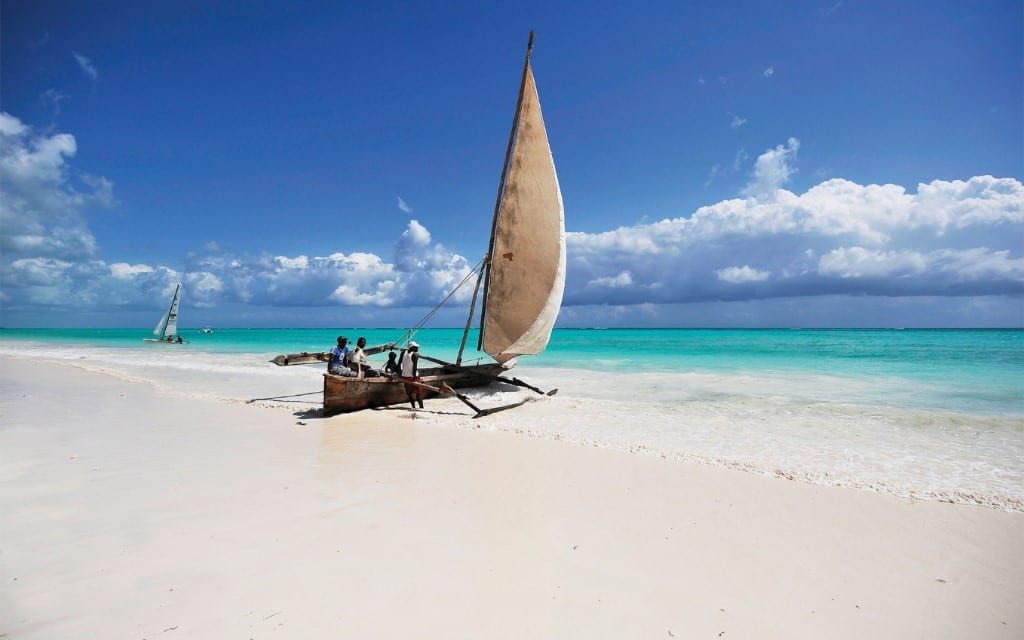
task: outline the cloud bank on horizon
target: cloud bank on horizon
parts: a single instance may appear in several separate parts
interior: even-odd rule
[[[915,192],[893,184],[860,185],[845,179],[829,179],[799,194],[784,189],[794,172],[800,141],[792,138],[756,157],[749,182],[740,197],[705,206],[689,215],[595,233],[567,232],[568,276],[564,305],[650,305],[845,295],[892,296],[979,296],[1024,294],[1024,186],[1018,179],[983,176],[918,184]],[[411,219],[395,241],[393,255],[385,257],[348,247],[326,256],[238,255],[223,251],[216,242],[208,242],[187,257],[185,271],[158,264],[131,264],[104,256],[82,215],[88,208],[114,206],[112,181],[73,170],[69,163],[78,149],[72,134],[36,132],[12,115],[0,112],[0,306],[31,314],[71,305],[131,309],[162,307],[175,281],[184,281],[190,304],[207,307],[233,303],[274,307],[431,307],[471,273],[475,262],[443,246],[418,219]],[[471,292],[466,286],[453,299],[466,304]],[[399,197],[401,210],[412,209]]]

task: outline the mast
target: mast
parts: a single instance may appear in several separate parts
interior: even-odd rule
[[[464,351],[472,321],[475,309],[476,302],[479,291],[482,276],[484,268],[483,262],[480,266],[480,270],[478,275],[477,282],[472,295],[470,308],[460,345],[456,361],[456,365],[461,365]]]
[[[502,197],[504,192],[510,159],[518,128],[534,39],[534,31],[530,31],[523,68],[520,88],[512,126],[510,132],[492,220],[492,226],[487,253],[477,283],[477,291],[482,280],[484,284],[484,302],[481,308],[480,330],[478,338],[477,350],[482,348],[483,333],[491,259],[495,241],[495,235]],[[470,308],[470,320],[467,324],[467,333],[474,309]],[[476,290],[473,297],[475,302]],[[460,347],[460,359],[462,352]]]

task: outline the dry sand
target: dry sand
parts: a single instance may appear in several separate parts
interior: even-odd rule
[[[801,638],[1021,638],[1024,629],[1024,514],[933,502],[916,502],[866,491],[804,484],[732,470],[494,432],[439,425],[400,408],[324,419],[295,417],[293,411],[191,398],[140,383],[72,367],[3,358],[0,377],[0,637],[23,638]],[[427,410],[459,411],[458,403],[428,402]]]

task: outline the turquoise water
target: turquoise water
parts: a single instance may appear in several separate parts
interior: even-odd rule
[[[563,368],[606,373],[684,373],[789,376],[840,376],[853,382],[887,380],[885,397],[858,399],[868,403],[1024,417],[1024,330],[817,330],[793,329],[733,330],[656,329],[556,329],[545,354],[521,359],[521,365],[533,368]],[[182,329],[188,352],[260,358],[279,353],[328,350],[340,333],[352,339],[365,335],[370,345],[400,340],[406,335],[404,329],[282,329],[218,329],[207,335],[195,330]],[[143,329],[2,329],[0,342],[13,346],[47,345],[71,347],[77,345],[145,353],[159,346],[142,343],[151,333]],[[425,354],[450,360],[455,358],[462,329],[422,329],[415,335]],[[477,359],[475,330],[468,341],[466,361]]]

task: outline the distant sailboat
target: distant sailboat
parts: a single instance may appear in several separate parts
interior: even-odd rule
[[[177,332],[178,313],[180,298],[181,283],[179,281],[176,286],[170,305],[168,309],[154,329],[153,334],[156,338],[149,338],[143,340],[146,342],[175,343],[179,344],[184,342]]]
[[[520,90],[500,180],[488,250],[480,265],[466,325],[455,364],[421,355],[421,359],[441,366],[419,370],[424,398],[453,393],[452,389],[483,386],[499,381],[543,392],[516,378],[502,377],[520,355],[535,355],[545,350],[561,305],[566,273],[566,256],[563,203],[530,62],[533,40],[531,31],[522,76]],[[402,380],[388,376],[354,378],[325,373],[324,380],[323,414],[327,415],[406,402],[407,397]],[[481,282],[484,289],[478,350],[486,352],[495,362],[462,366],[462,358]],[[281,366],[327,362],[329,353],[302,353],[277,356],[271,362]],[[455,396],[477,411],[477,417],[520,404],[480,410],[462,395]],[[365,350],[369,354],[395,348],[393,343]]]

